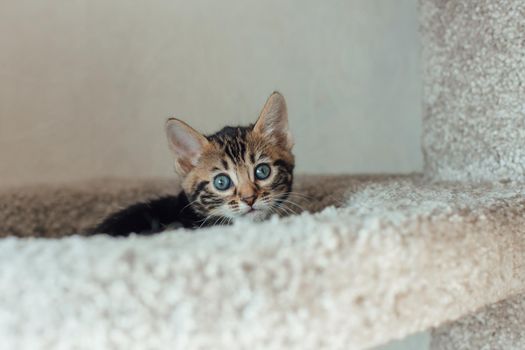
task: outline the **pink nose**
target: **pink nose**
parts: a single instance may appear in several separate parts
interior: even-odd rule
[[[257,195],[251,195],[253,196],[246,197],[242,197],[241,200],[250,206],[252,206],[254,203],[257,197],[255,196]]]

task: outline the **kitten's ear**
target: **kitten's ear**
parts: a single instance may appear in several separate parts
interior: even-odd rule
[[[289,128],[286,103],[284,97],[278,92],[274,92],[268,99],[264,106],[254,127],[253,131],[260,134],[264,137],[274,142],[278,145],[292,150],[293,144],[293,139]]]
[[[166,123],[166,132],[169,145],[175,159],[175,168],[178,173],[183,176],[187,175],[196,165],[204,149],[210,142],[201,134],[182,121],[175,118],[169,118]]]

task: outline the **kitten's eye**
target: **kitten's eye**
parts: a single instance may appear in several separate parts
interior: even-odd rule
[[[263,180],[268,178],[271,172],[271,169],[269,165],[265,163],[261,164],[259,164],[255,169],[255,177],[260,180]]]
[[[217,190],[224,191],[230,188],[231,184],[231,180],[229,176],[224,174],[220,174],[215,177],[213,182],[214,186]]]

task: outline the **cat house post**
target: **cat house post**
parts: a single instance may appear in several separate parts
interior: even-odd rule
[[[428,178],[440,181],[491,182],[495,184],[525,181],[525,3],[521,0],[490,0],[464,1],[420,0],[420,9],[424,70],[424,126],[423,147],[425,159],[425,173]],[[431,349],[473,349],[477,348],[504,349],[525,349],[525,294],[501,302],[434,331]]]

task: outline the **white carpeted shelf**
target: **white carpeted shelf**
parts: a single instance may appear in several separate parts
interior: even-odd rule
[[[91,238],[75,237],[52,240],[5,238],[0,243],[0,337],[7,349],[33,349],[43,344],[48,348],[104,348],[127,349],[162,348],[191,349],[359,349],[379,344],[436,326],[523,291],[525,287],[525,242],[522,238],[525,225],[525,201],[521,186],[497,184],[471,185],[454,183],[430,184],[415,176],[376,181],[371,180],[349,188],[347,205],[339,209],[329,208],[318,214],[304,214],[260,224],[240,223],[232,227],[215,227],[195,233],[176,232],[147,238],[116,239],[100,236]]]

